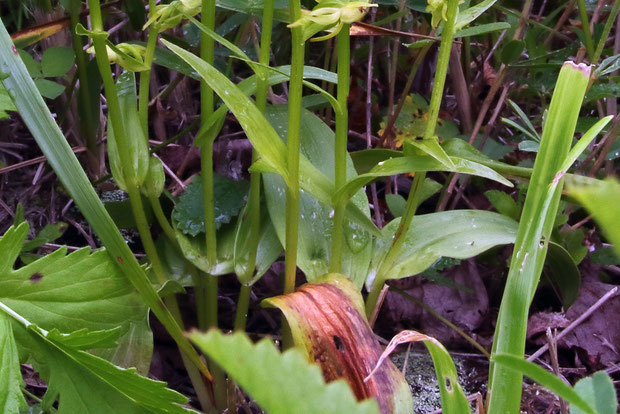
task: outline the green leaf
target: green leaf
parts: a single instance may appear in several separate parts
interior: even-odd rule
[[[455,157],[451,157],[451,161],[455,166],[454,170],[448,169],[446,165],[431,156],[423,155],[409,155],[396,158],[391,158],[380,162],[368,172],[349,180],[345,185],[338,189],[334,195],[335,202],[343,198],[349,198],[361,188],[372,181],[376,178],[381,177],[414,172],[443,171],[445,170],[478,176],[490,179],[511,187],[512,183],[491,169],[475,162]]]
[[[8,118],[9,116],[6,111],[15,111],[17,110],[14,105],[12,100],[9,94],[0,82],[0,119]]]
[[[513,355],[505,354],[497,354],[492,357],[492,361],[497,364],[505,366],[507,369],[524,374],[571,404],[571,414],[575,413],[573,406],[577,407],[583,412],[589,414],[597,414],[597,411],[593,408],[572,388],[558,377],[535,364]]]
[[[510,195],[502,191],[494,190],[487,190],[484,194],[493,206],[498,212],[511,218],[514,220],[518,220],[521,212],[521,208],[514,200]]]
[[[172,216],[178,229],[187,235],[194,236],[205,232],[204,215],[204,207],[202,185],[202,177],[196,176],[186,188],[184,193],[180,196],[178,201],[175,206]],[[214,197],[215,201],[214,208],[216,229],[219,229],[222,225],[230,222],[232,218],[237,216],[245,203],[244,199],[247,195],[250,184],[246,181],[236,181],[214,174]]]
[[[56,333],[47,332],[36,326],[2,302],[0,302],[0,310],[14,319],[13,327],[19,339],[20,345],[28,349],[33,358],[33,365],[47,383],[48,387],[42,403],[44,409],[50,409],[58,397],[58,414],[72,414],[76,413],[93,414],[119,412],[130,414],[155,413],[185,414],[191,412],[179,405],[187,402],[186,398],[177,392],[166,388],[165,383],[153,380],[137,375],[134,369],[126,369],[120,368],[98,357],[69,346],[65,338]],[[74,334],[73,341],[78,338]]]
[[[66,87],[58,83],[47,79],[39,78],[34,80],[35,85],[43,97],[50,99],[55,99],[62,94]]]
[[[620,223],[620,183],[616,180],[612,179],[608,179],[603,181],[596,181],[593,185],[585,186],[581,186],[575,185],[568,188],[569,194],[577,199],[593,216],[613,245],[617,256],[620,257],[620,226],[617,225]]]
[[[21,252],[28,252],[36,249],[46,243],[50,243],[61,237],[67,229],[67,224],[63,222],[57,222],[59,223],[50,224],[46,225],[37,235],[36,237],[31,240],[24,242]]]
[[[454,38],[461,38],[475,36],[490,33],[497,31],[510,29],[511,25],[506,22],[498,22],[494,23],[491,23],[479,25],[456,31]]]
[[[581,284],[581,274],[576,264],[568,251],[558,244],[550,242],[545,264],[547,270],[546,273],[554,289],[559,295],[564,309],[568,309],[578,297]]]
[[[43,76],[48,77],[63,77],[72,67],[75,60],[75,54],[72,48],[61,46],[54,46],[45,50],[41,59],[41,67]]]
[[[483,13],[491,7],[497,0],[484,0],[476,5],[458,13],[454,28],[456,32],[463,28],[472,22],[476,19]]]
[[[177,240],[184,257],[199,269],[206,273],[213,275],[223,275],[234,271],[234,259],[235,227],[231,224],[223,227],[217,234],[217,262],[214,264],[208,262],[206,255],[206,241],[204,235],[199,235],[194,237],[186,235],[178,229],[175,229]]]
[[[286,148],[283,142],[279,139],[278,135],[250,99],[224,75],[198,57],[169,42],[162,40],[163,43],[192,66],[218,95],[233,113],[246,133],[253,146],[261,156],[260,164],[264,171],[274,172],[280,175],[287,181],[288,177],[286,165]],[[300,159],[300,180],[302,189],[311,193],[318,200],[326,204],[331,204],[331,196],[334,190],[333,183],[312,165],[303,155]],[[370,218],[350,202],[347,206],[347,213],[350,218],[375,235],[379,232]],[[226,113],[226,107],[221,111]],[[213,120],[212,125],[217,121]]]
[[[525,43],[521,40],[516,39],[512,39],[503,47],[500,53],[500,58],[503,64],[509,64],[519,59],[525,47]]]
[[[127,148],[118,148],[112,126],[112,122],[108,122],[108,152],[111,171],[116,183],[120,189],[127,192],[126,182],[133,182],[137,187],[141,186],[145,179],[149,168],[149,153],[147,141],[141,125],[136,105],[137,100],[137,96],[135,84],[135,75],[131,72],[125,72],[118,77],[116,87],[121,109],[121,115],[126,136],[125,141]],[[127,152],[130,156],[131,164],[129,170],[125,171],[124,167],[121,162],[119,151]]]
[[[312,281],[328,272],[331,253],[332,207],[319,202],[316,198],[303,191],[300,195],[300,232],[303,236],[298,240],[298,267],[304,271],[308,280]],[[307,158],[316,169],[331,179],[334,173],[334,132],[316,116],[307,110],[302,110],[300,133],[300,153]],[[348,242],[343,244],[342,265],[342,272],[351,278],[360,289],[367,275],[368,265],[370,261],[371,235],[357,224],[349,221],[345,228],[345,240]],[[270,216],[281,243],[284,245],[285,235],[285,200],[286,186],[282,178],[272,174],[265,174],[263,178],[265,185],[265,195]],[[286,106],[269,106],[265,115],[282,139],[286,139],[288,131],[288,111]],[[367,197],[363,191],[357,191],[353,198],[353,203],[369,217],[370,212]],[[351,179],[356,176],[353,164],[347,156],[347,176]]]
[[[116,363],[124,362],[139,369],[143,373],[148,372],[152,350],[152,336],[147,322],[148,310],[131,285],[120,273],[118,268],[103,250],[90,254],[90,248],[84,248],[67,255],[67,248],[62,248],[26,266],[13,270],[13,264],[22,248],[22,244],[28,232],[28,224],[24,223],[17,227],[11,227],[0,240],[0,249],[5,260],[0,263],[0,301],[30,320],[45,329],[55,328],[65,333],[83,329],[94,331],[122,328],[121,344],[116,349],[102,352]]]
[[[393,267],[387,274],[389,279],[397,279],[421,273],[442,257],[461,259],[473,257],[495,246],[512,243],[515,241],[517,226],[515,221],[507,217],[496,213],[479,210],[456,210],[415,216],[406,237],[400,254],[396,260]],[[370,270],[371,275],[376,273],[391,244],[392,237],[399,225],[400,217],[391,222],[382,229],[383,237],[376,240],[373,249],[373,257]]]
[[[268,212],[266,205],[261,204],[260,211],[261,215],[260,219],[259,240],[256,257],[255,271],[250,280],[244,280],[243,276],[249,274],[248,267],[249,250],[252,244],[249,237],[251,223],[247,214],[247,203],[246,208],[243,213],[239,217],[236,229],[233,260],[235,272],[241,283],[248,284],[252,284],[262,277],[283,252],[283,248],[281,244]]]
[[[18,353],[10,321],[4,313],[0,313],[0,365],[2,368],[2,373],[0,376],[0,411],[5,414],[19,414],[27,405],[21,390],[23,383],[18,356]]]
[[[522,214],[507,281],[500,308],[493,347],[493,352],[522,356],[524,350],[528,311],[543,268],[549,242],[559,205],[563,182],[562,178],[581,147],[580,142],[569,152],[583,98],[590,78],[590,67],[583,64],[578,65],[567,61],[562,67],[551,102],[540,145],[540,150],[536,159]],[[501,365],[492,366],[490,389],[502,390],[501,394],[491,391],[490,412],[513,412],[519,409],[522,386],[522,375]]]
[[[262,16],[264,7],[264,0],[217,0],[217,6],[224,9],[253,15]],[[286,23],[290,23],[288,4],[287,0],[276,0],[274,6],[274,19]]]
[[[588,377],[580,379],[575,385],[574,389],[580,397],[588,403],[592,408],[593,406],[598,414],[616,414],[618,407],[618,401],[616,397],[616,391],[613,382],[607,373],[603,371],[599,371]],[[586,413],[572,403],[570,408],[571,414],[584,414]]]
[[[162,163],[160,159],[154,156],[149,156],[149,167],[143,185],[140,190],[145,196],[150,197],[159,198],[164,189],[165,181],[165,175]]]
[[[401,217],[405,209],[406,203],[406,199],[399,194],[386,194],[385,199],[388,207],[391,213],[395,217]]]
[[[293,348],[281,354],[269,339],[264,339],[256,344],[252,344],[244,333],[238,333],[231,335],[224,335],[218,331],[211,331],[207,333],[193,333],[189,336],[195,344],[230,375],[233,380],[242,388],[269,414],[305,413],[310,414],[365,414],[378,413],[376,402],[371,400],[358,403],[346,382],[339,380],[326,384],[318,366],[309,363],[297,349]]]
[[[19,49],[18,52],[19,56],[24,64],[31,78],[42,77],[41,64],[34,59],[29,53],[24,50]]]

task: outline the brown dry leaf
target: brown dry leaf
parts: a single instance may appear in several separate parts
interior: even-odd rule
[[[331,274],[316,282],[304,285],[292,294],[266,299],[263,303],[277,307],[284,313],[291,329],[296,346],[307,353],[307,357],[321,366],[325,380],[329,382],[343,377],[349,384],[358,400],[376,398],[382,414],[413,413],[413,403],[410,389],[402,374],[391,361],[381,364],[376,373],[367,382],[363,381],[378,364],[382,351],[364,315],[363,300],[357,288],[348,278],[337,274]]]
[[[592,368],[608,367],[620,362],[620,312],[620,295],[616,294],[593,313],[590,317],[559,341],[558,346],[563,347],[574,348],[584,351],[579,354],[584,364]],[[601,297],[615,286],[592,280],[584,280],[580,289],[579,297],[566,313],[567,319],[571,321],[575,320],[591,307]]]

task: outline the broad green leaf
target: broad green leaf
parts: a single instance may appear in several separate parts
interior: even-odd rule
[[[320,365],[324,377],[330,381],[343,378],[348,382],[358,399],[374,397],[382,413],[409,414],[414,410],[410,389],[402,374],[391,361],[379,365],[376,375],[366,377],[373,367],[377,366],[382,353],[382,349],[366,319],[363,307],[363,300],[358,288],[345,276],[338,274],[328,274],[315,282],[306,284],[289,294],[266,299],[263,303],[280,309],[284,314],[291,331],[296,347],[304,352],[307,359]]]
[[[169,42],[162,40],[163,43],[192,66],[218,95],[233,113],[246,133],[253,146],[261,156],[262,166],[282,176],[286,182],[288,178],[286,166],[286,148],[276,132],[267,121],[254,104],[246,95],[221,73],[198,57]],[[300,158],[300,178],[301,188],[310,193],[318,200],[326,204],[331,204],[331,196],[334,190],[333,183],[312,165],[304,156]],[[376,227],[369,217],[351,203],[347,204],[347,212],[350,218],[374,234],[378,233]],[[215,121],[210,125],[214,125]]]
[[[194,332],[189,336],[199,348],[227,372],[232,379],[252,397],[267,414],[289,414],[294,413],[317,414],[378,414],[377,403],[371,400],[358,403],[345,381],[340,380],[325,384],[319,367],[307,361],[295,347],[281,354],[269,339],[264,339],[253,345],[244,333],[225,335],[216,330],[205,333]]]
[[[202,186],[202,178],[198,176],[193,179],[191,184],[186,187],[185,191],[180,197],[176,204],[172,215],[176,225],[177,229],[190,236],[194,236],[205,232],[204,213],[204,206]],[[214,193],[215,203],[214,208],[216,229],[219,229],[222,225],[230,222],[232,218],[237,216],[245,203],[244,199],[247,195],[249,184],[247,181],[234,181],[216,174],[214,176]]]
[[[493,347],[493,353],[503,353],[520,356],[524,353],[528,311],[542,271],[550,238],[559,204],[563,183],[562,177],[566,172],[566,163],[574,157],[569,152],[582,101],[590,78],[590,67],[583,64],[577,65],[571,62],[566,62],[561,69],[552,99],[544,128],[538,155],[536,159],[522,214],[505,290],[501,304]],[[492,365],[490,377],[491,400],[489,408],[490,412],[513,412],[518,411],[521,398],[522,382],[522,375],[501,365]],[[493,389],[502,390],[502,393],[494,393]]]
[[[213,275],[221,275],[230,273],[234,271],[234,256],[235,228],[232,223],[223,227],[217,234],[217,263],[213,264],[209,262],[206,256],[206,241],[204,235],[198,235],[194,237],[185,234],[180,230],[175,228],[178,243],[184,257],[199,269],[206,273]]]
[[[580,397],[588,403],[592,408],[593,406],[598,414],[616,414],[618,407],[618,401],[616,396],[616,392],[613,381],[605,371],[598,371],[591,376],[581,379],[575,384],[574,389]],[[586,414],[580,408],[573,404],[570,409],[572,414]]]
[[[381,356],[376,366],[367,378],[372,377],[383,362],[400,344],[423,341],[428,350],[432,358],[440,390],[442,409],[444,413],[467,414],[471,412],[469,403],[458,381],[457,371],[454,363],[450,355],[443,345],[434,338],[411,330],[407,330],[399,333],[392,339]]]
[[[143,373],[148,372],[152,351],[152,336],[147,322],[148,309],[128,281],[120,273],[118,268],[103,250],[90,254],[90,248],[84,248],[67,255],[67,248],[62,248],[24,267],[13,269],[14,263],[22,248],[22,244],[28,232],[28,223],[23,223],[17,227],[11,227],[0,240],[0,250],[4,259],[0,262],[0,301],[44,329],[56,328],[62,332],[70,332],[82,329],[94,331],[105,330],[121,327],[123,335],[118,348],[102,352],[114,362],[136,367]]]
[[[588,186],[570,186],[568,189],[569,194],[576,198],[588,211],[592,213],[595,219],[601,227],[615,248],[616,253],[620,258],[620,226],[617,224],[620,223],[620,183],[616,180],[612,179],[608,179],[603,181],[598,181],[592,185]]]
[[[399,194],[386,194],[385,199],[388,207],[391,213],[395,217],[401,217],[405,209],[406,203],[406,199]]]
[[[66,87],[58,83],[47,79],[39,78],[34,80],[35,85],[43,97],[50,99],[55,99],[62,94]]]
[[[503,365],[507,369],[524,374],[571,404],[571,414],[577,413],[598,414],[596,410],[582,398],[580,394],[559,378],[550,372],[531,362],[523,360],[522,358],[507,354],[497,354],[492,357],[492,361],[499,365]],[[581,411],[572,411],[577,408]]]
[[[396,279],[414,275],[421,273],[442,257],[461,259],[473,257],[495,246],[514,243],[518,224],[513,220],[501,214],[479,210],[455,210],[415,216],[406,237],[400,254],[395,261],[392,269],[386,273],[389,279]],[[399,225],[400,217],[391,222],[382,229],[383,237],[375,240],[373,248],[373,256],[369,274],[375,275],[391,244],[392,237]]]
[[[155,413],[185,414],[191,412],[179,405],[187,402],[186,397],[166,387],[165,383],[152,380],[136,374],[135,369],[123,369],[87,352],[71,347],[62,335],[46,331],[33,324],[0,300],[0,311],[14,319],[13,327],[20,345],[29,351],[34,367],[46,382],[48,387],[41,406],[49,410],[58,398],[58,414],[82,413],[86,414],[123,413],[131,414]]]
[[[110,163],[111,171],[116,183],[120,189],[127,192],[126,182],[133,182],[136,186],[140,187],[144,181],[148,172],[149,166],[149,153],[147,141],[140,123],[136,104],[137,100],[137,96],[135,82],[135,75],[131,72],[125,72],[118,77],[117,84],[117,90],[124,129],[126,134],[125,141],[127,148],[118,148],[112,126],[112,122],[108,122],[108,152]],[[119,151],[128,152],[131,164],[126,171],[121,162]]]
[[[475,162],[455,157],[450,157],[455,167],[452,171],[446,165],[434,158],[430,156],[409,155],[378,162],[378,164],[368,172],[351,179],[342,187],[338,189],[334,195],[335,202],[343,198],[349,198],[361,188],[375,179],[381,177],[414,172],[442,171],[446,170],[483,177],[499,182],[510,187],[514,186],[509,181],[491,169]]]
[[[0,312],[0,365],[2,369],[0,376],[0,411],[5,414],[19,414],[27,405],[21,390],[23,382],[20,367],[17,348],[13,334],[12,327],[9,319],[5,314]]]
[[[247,203],[246,208],[240,216],[238,221],[235,235],[234,254],[233,259],[235,272],[241,283],[248,284],[252,284],[262,277],[283,252],[283,248],[274,227],[265,204],[261,204],[260,210],[261,214],[260,220],[259,239],[256,256],[255,271],[250,280],[243,280],[243,276],[248,274],[248,266],[249,250],[251,245],[249,235],[251,230],[249,217],[247,214]]]
[[[500,213],[507,216],[514,220],[518,220],[521,212],[521,207],[514,200],[510,195],[502,191],[496,190],[487,190],[484,194],[496,210]]]
[[[104,207],[72,150],[37,90],[23,63],[14,50],[11,38],[0,20],[0,72],[3,85],[11,95],[22,118],[43,153],[77,206],[124,275],[140,293],[141,297],[165,327],[180,348],[205,376],[209,376],[207,368],[187,339],[172,315],[168,310],[138,262]]]
[[[41,67],[43,76],[48,77],[63,77],[72,67],[75,60],[75,54],[72,48],[63,46],[54,46],[45,50],[41,59]]]
[[[331,255],[332,207],[319,202],[310,194],[303,192],[300,196],[300,237],[298,243],[298,265],[304,272],[308,280],[311,281],[327,273]],[[300,151],[323,175],[332,178],[334,173],[334,132],[316,116],[307,110],[302,110],[300,133]],[[349,222],[345,228],[345,238],[347,243],[343,244],[342,265],[342,272],[351,278],[360,289],[367,275],[368,265],[370,261],[371,235],[355,223]],[[286,186],[281,178],[273,174],[265,174],[264,178],[266,198],[270,216],[282,245],[285,241],[285,200]],[[286,106],[269,106],[266,112],[266,117],[283,140],[286,139],[288,128],[288,114]],[[353,202],[362,211],[370,215],[367,197],[363,191],[357,191],[353,198]],[[351,180],[356,175],[352,162],[347,158],[347,175]]]
[[[40,62],[36,61],[29,53],[24,50],[18,50],[18,54],[25,66],[31,78],[35,78],[43,76],[42,75]]]
[[[489,33],[502,30],[507,30],[512,26],[506,22],[494,22],[496,23],[491,23],[479,25],[456,31],[454,38],[459,38],[475,36]]]

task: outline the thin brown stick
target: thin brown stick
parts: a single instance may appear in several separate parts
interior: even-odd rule
[[[23,168],[29,166],[35,165],[46,161],[47,160],[45,156],[42,156],[14,164],[0,169],[0,175]],[[75,154],[85,152],[88,148],[81,146],[71,148]]]
[[[557,335],[556,340],[559,340],[569,333],[587,319],[600,307],[608,300],[616,294],[618,290],[618,287],[615,287],[610,290],[598,300],[585,312],[574,321],[559,334]],[[532,361],[541,356],[545,352],[549,349],[548,344],[545,344],[537,351],[529,357],[528,356],[527,361]]]

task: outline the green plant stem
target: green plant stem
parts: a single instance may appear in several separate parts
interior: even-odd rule
[[[249,306],[251,290],[252,290],[252,285],[242,284],[240,289],[239,296],[237,304],[237,310],[234,323],[234,331],[244,331],[246,327],[247,317]]]
[[[149,69],[140,73],[139,98],[138,105],[139,117],[145,135],[148,141],[148,114],[149,92],[151,72],[151,68],[157,43],[159,33],[157,29],[157,24],[150,26],[144,60],[145,65],[149,67]]]
[[[586,50],[591,61],[594,58],[594,45],[590,29],[590,25],[585,4],[585,0],[577,0],[583,31],[584,33]],[[594,60],[590,63],[596,63]]]
[[[79,92],[83,109],[84,119],[80,128],[86,139],[86,145],[95,165],[98,165],[98,159],[97,154],[98,150],[95,133],[96,129],[96,124],[93,118],[92,102],[90,98],[89,80],[86,55],[83,49],[83,43],[81,37],[75,31],[76,25],[80,22],[81,4],[81,0],[71,0],[70,6],[71,8],[71,28],[73,47],[76,58],[77,70],[80,83]]]
[[[157,279],[158,283],[163,284],[169,280],[164,270],[153,240],[145,213],[140,192],[136,186],[128,186],[127,191],[128,191],[130,203],[144,249]],[[183,354],[183,360],[202,407],[206,409],[212,405],[209,397],[206,393],[206,388],[202,376],[195,366]],[[163,298],[164,302],[172,315],[182,329],[184,325],[178,303],[174,294]]]
[[[260,220],[261,174],[257,172],[251,172],[250,185],[248,204],[248,220],[250,220],[249,243],[249,254],[246,273],[242,278],[242,284],[236,310],[235,325],[235,330],[245,330],[251,289],[251,285],[247,284],[254,274],[260,237]],[[270,49],[273,26],[274,6],[274,0],[265,0],[264,5],[261,32],[261,41],[259,55],[259,63],[268,66],[270,62]],[[257,77],[256,103],[259,110],[264,114],[266,109],[268,86],[267,71],[263,70]],[[259,157],[257,151],[253,149],[252,156],[252,163],[256,162]]]
[[[201,148],[201,174],[203,181],[203,195],[206,241],[206,257],[211,268],[215,268],[217,261],[217,244],[214,205],[213,147],[217,132],[213,129]],[[199,325],[213,327],[218,327],[218,277],[210,274],[205,274],[206,281],[201,282],[201,291],[197,301],[204,312],[198,312]],[[217,365],[209,363],[214,379],[215,406],[223,411],[227,405],[227,387],[225,374]],[[204,124],[214,111],[214,92],[203,79],[200,84],[201,98],[201,120]],[[215,18],[216,0],[202,0],[201,22],[209,29],[215,30]],[[212,66],[214,62],[214,39],[202,32],[200,48],[201,58]]]
[[[289,111],[287,145],[288,184],[286,196],[286,225],[285,250],[286,254],[285,269],[284,294],[293,293],[295,286],[300,205],[299,164],[299,135],[301,120],[303,82],[304,48],[305,44],[301,27],[291,27],[292,42],[291,73],[289,87],[289,99],[288,106]],[[297,21],[301,16],[300,0],[289,0],[289,11],[292,21]]]
[[[380,266],[366,301],[366,315],[370,318],[374,311],[382,288],[395,261],[399,254],[421,198],[421,190],[425,177],[425,173],[416,173],[413,182],[399,226],[395,233],[392,245]],[[454,29],[458,6],[458,0],[449,0],[448,4],[447,19],[444,23],[432,95],[424,139],[433,139],[436,126],[445,83],[454,34]]]
[[[299,138],[301,123],[302,95],[303,91],[303,73],[305,46],[302,27],[291,27],[292,46],[291,69],[289,88],[288,116],[287,155],[287,167],[288,179],[286,197],[285,242],[285,260],[284,293],[288,294],[294,292],[297,266],[297,253],[299,226],[300,202],[299,161],[300,157]],[[282,325],[282,336],[283,346],[286,350],[294,345],[290,328],[283,316]],[[289,0],[289,13],[292,21],[297,21],[301,16],[301,6],[299,0]]]
[[[176,236],[175,232],[163,211],[159,198],[151,195],[149,195],[149,201],[156,218],[158,222],[164,233],[173,244],[177,244]]]
[[[101,75],[107,100],[109,117],[115,132],[121,163],[125,171],[131,171],[131,162],[128,152],[121,149],[127,147],[125,131],[120,112],[120,107],[107,54],[106,41],[105,36],[94,36],[93,41],[97,62]],[[139,228],[143,227],[140,233],[148,257],[152,264],[159,281],[164,283],[166,278],[158,258],[145,216],[139,191],[135,184],[128,179],[127,186],[133,213]],[[189,359],[192,363],[185,366],[192,379],[200,378],[202,383],[192,383],[201,399],[201,403],[205,409],[211,405],[208,399],[203,398],[204,385],[202,381],[202,374],[211,375],[205,368],[201,369],[201,362],[196,354],[187,354],[184,360]],[[89,7],[93,31],[103,32],[103,23],[99,0],[89,0]],[[171,303],[169,298],[163,309],[170,315],[177,326],[175,331],[183,326],[179,319],[180,313],[175,298]],[[175,339],[178,343],[182,339],[175,336]],[[169,330],[171,334],[176,332]]]
[[[341,110],[336,115],[335,146],[334,150],[335,168],[335,188],[341,188],[346,182],[346,164],[348,129],[348,120],[347,99],[349,94],[350,84],[350,24],[344,24],[337,37],[338,65],[338,70],[337,99]],[[334,218],[332,234],[332,243],[330,267],[330,272],[340,272],[342,265],[342,253],[344,237],[344,222],[346,202],[339,202],[334,209]]]
[[[613,24],[616,19],[620,10],[620,0],[616,0],[610,12],[606,22],[592,59],[592,64],[597,64],[601,56],[606,41],[611,31]]]

